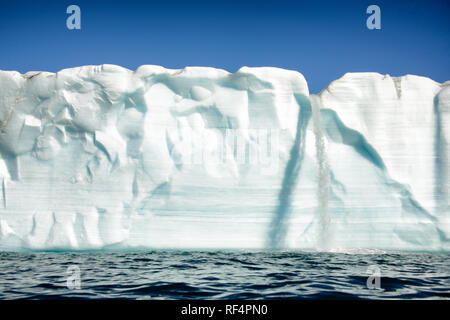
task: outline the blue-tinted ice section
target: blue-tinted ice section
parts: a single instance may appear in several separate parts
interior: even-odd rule
[[[56,73],[0,71],[0,250],[123,250],[143,248],[281,248],[337,251],[359,249],[450,251],[450,148],[450,86],[423,77],[408,75],[396,78],[376,73],[348,73],[316,95],[309,95],[307,83],[301,73],[275,68],[242,68],[234,74],[215,68],[192,67],[176,70],[155,66],[143,66],[133,71],[112,64],[66,69]]]

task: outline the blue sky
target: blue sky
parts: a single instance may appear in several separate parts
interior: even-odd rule
[[[396,76],[411,74],[427,76],[439,82],[450,80],[450,1],[439,0],[378,1],[374,0],[344,1],[315,0],[305,1],[240,1],[234,0],[210,1],[137,1],[133,0],[91,1],[72,0],[68,1],[11,1],[1,0],[0,5],[0,69],[24,72],[35,70],[57,71],[64,68],[90,64],[115,63],[133,70],[144,64],[156,64],[171,68],[181,68],[185,66],[209,66],[221,68],[234,72],[242,66],[273,66],[296,70],[304,74],[313,93],[318,92],[330,82],[347,72],[370,71]],[[75,3],[81,7],[81,30],[67,30],[66,25],[66,7]],[[366,25],[366,7],[376,3],[381,9],[381,30],[367,30]]]

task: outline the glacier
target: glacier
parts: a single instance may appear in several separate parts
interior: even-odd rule
[[[295,249],[332,251],[352,249],[450,251],[450,82],[438,83],[426,77],[410,75],[394,77],[377,73],[347,73],[317,94],[310,94],[304,76],[298,72],[271,67],[243,67],[234,73],[207,67],[187,67],[183,69],[167,69],[161,66],[145,65],[134,71],[106,64],[65,69],[56,73],[0,71],[0,250],[124,250],[142,248],[222,248]]]

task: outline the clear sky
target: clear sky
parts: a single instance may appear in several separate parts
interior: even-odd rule
[[[55,72],[64,68],[92,64],[117,64],[133,70],[144,64],[155,64],[170,68],[181,68],[185,66],[209,66],[221,68],[234,72],[242,66],[273,66],[296,70],[302,73],[307,80],[312,93],[318,92],[330,82],[347,72],[370,71],[396,76],[411,74],[427,76],[439,82],[450,80],[450,0],[389,0],[332,1],[328,0],[291,1],[247,1],[243,0],[201,1],[144,1],[126,0],[110,1],[80,0],[42,1],[0,0],[0,69],[23,72],[43,70]],[[66,28],[66,7],[76,3],[81,9],[81,30],[70,30]],[[381,30],[369,30],[366,26],[366,7],[376,3],[381,9]]]

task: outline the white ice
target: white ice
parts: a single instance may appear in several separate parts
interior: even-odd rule
[[[66,250],[160,248],[278,248],[314,249],[336,251],[356,249],[450,251],[450,145],[450,82],[441,84],[427,78],[409,75],[397,78],[375,73],[347,73],[316,95],[309,95],[307,83],[301,73],[275,68],[242,68],[234,74],[215,68],[192,67],[176,70],[155,66],[141,66],[135,72],[112,64],[66,69],[56,73],[0,71],[0,250]]]

